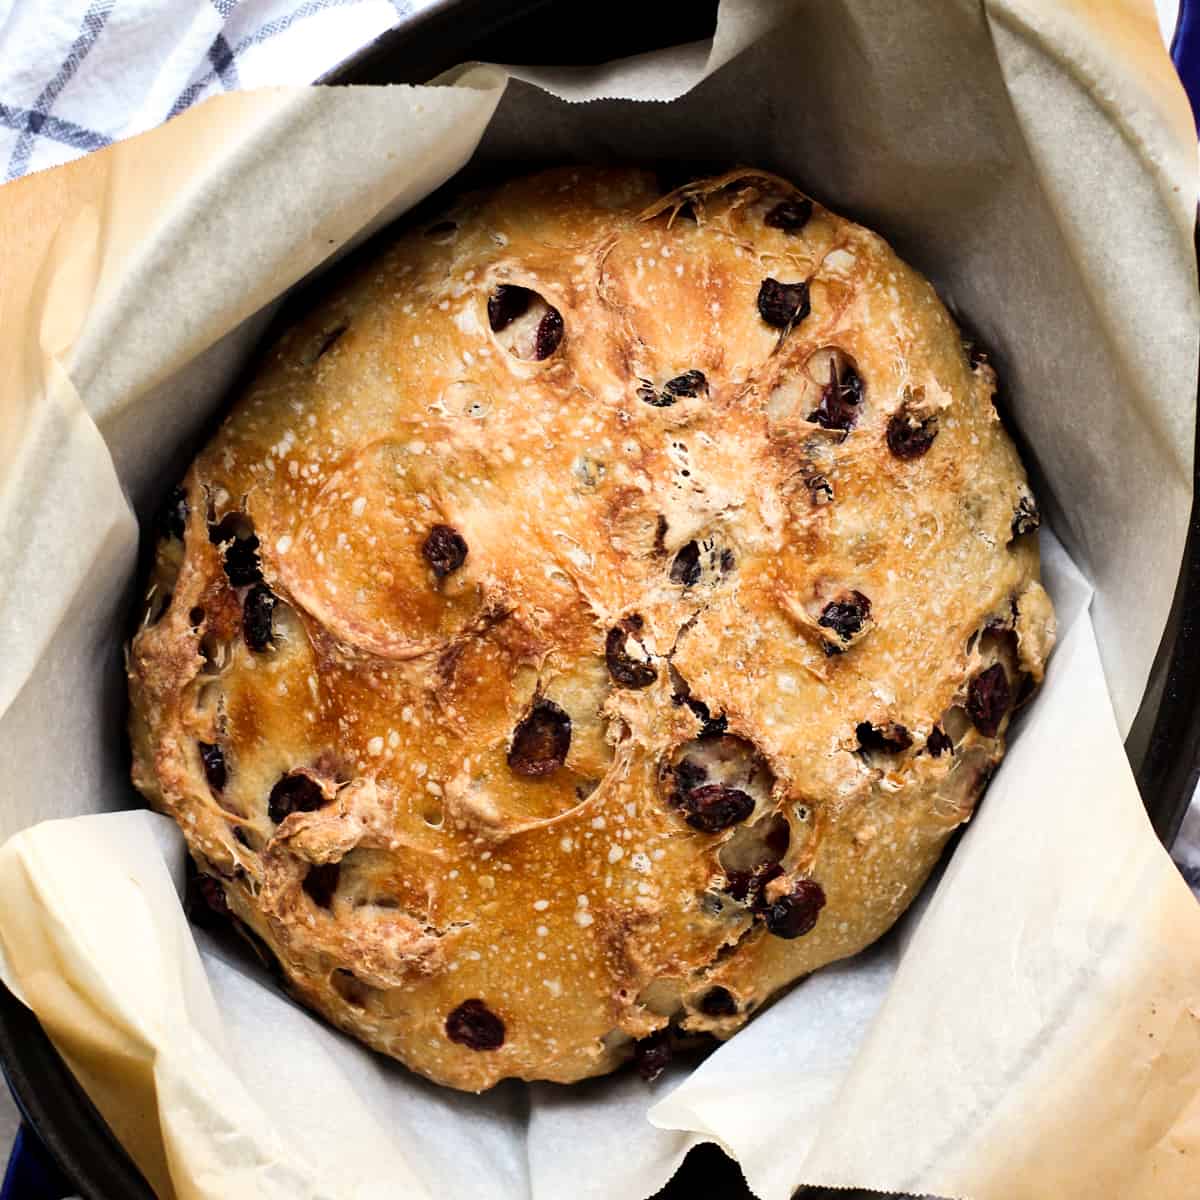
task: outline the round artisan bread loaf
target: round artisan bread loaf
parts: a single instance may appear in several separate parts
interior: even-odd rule
[[[564,168],[467,196],[440,219],[394,237],[279,339],[167,507],[144,621],[129,650],[135,783],[181,824],[212,904],[231,913],[275,954],[291,992],[345,1030],[440,1083],[478,1091],[509,1077],[567,1082],[609,1071],[633,1055],[653,1075],[678,1037],[731,1034],[790,982],[875,940],[907,907],[1002,755],[1010,713],[1039,679],[1053,639],[1053,610],[1038,580],[1037,507],[993,404],[994,372],[965,342],[931,286],[871,232],[826,210],[779,177],[747,168],[661,194],[649,172]]]

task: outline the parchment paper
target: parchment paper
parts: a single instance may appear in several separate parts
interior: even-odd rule
[[[1188,516],[1199,316],[1191,238],[1197,192],[1191,118],[1157,38],[1149,2],[1067,0],[825,0],[821,3],[726,1],[714,41],[585,71],[457,71],[441,87],[282,91],[222,97],[145,136],[0,191],[0,237],[8,252],[0,304],[0,834],[14,834],[0,852],[0,975],[30,1004],[160,1196],[639,1200],[659,1188],[695,1141],[717,1140],[734,1154],[762,1200],[784,1200],[800,1182],[999,1199],[1193,1198],[1200,1178],[1200,911],[1148,828],[1122,748],[1169,608]],[[479,1098],[435,1088],[334,1032],[281,996],[243,955],[186,926],[178,901],[183,844],[171,821],[129,808],[120,650],[133,590],[137,524],[184,465],[281,294],[350,244],[472,162],[514,168],[561,161],[741,161],[773,167],[886,234],[972,322],[992,350],[1056,539],[1042,538],[1061,634],[1043,692],[1019,723],[1009,756],[945,871],[894,933],[862,957],[816,974],[692,1071],[680,1063],[650,1089],[628,1074],[571,1088],[507,1085]]]

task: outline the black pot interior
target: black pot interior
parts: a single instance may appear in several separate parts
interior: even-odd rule
[[[493,0],[438,0],[325,76],[322,83],[345,84],[423,82],[462,61],[591,64],[710,36],[715,26],[716,0],[672,0],[654,5],[628,0],[611,0],[603,6],[581,6],[562,0],[526,0],[497,6]],[[1171,845],[1200,776],[1200,510],[1194,502],[1185,555],[1173,607],[1140,712],[1126,745],[1141,794],[1159,838]],[[87,1200],[152,1200],[152,1193],[30,1013],[0,986],[0,1058],[22,1112]],[[705,1195],[731,1200],[753,1200],[736,1165],[714,1145],[694,1148],[673,1180],[651,1200],[680,1200]],[[796,1200],[854,1200],[875,1194],[803,1188]]]

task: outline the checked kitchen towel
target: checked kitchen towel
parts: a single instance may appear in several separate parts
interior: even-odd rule
[[[57,164],[159,124],[206,96],[225,90],[311,81],[431,0],[0,0],[0,181]]]

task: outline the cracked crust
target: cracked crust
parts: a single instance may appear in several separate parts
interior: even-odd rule
[[[1011,709],[1041,677],[1053,639],[1053,610],[1038,581],[1037,508],[992,404],[994,372],[971,357],[936,293],[874,234],[805,200],[786,180],[745,169],[660,197],[649,174],[627,169],[547,171],[465,199],[437,226],[406,231],[285,335],[185,479],[157,555],[145,623],[129,649],[135,781],[154,806],[178,819],[201,870],[220,880],[230,910],[273,950],[294,993],[345,1030],[436,1081],[477,1091],[510,1076],[566,1082],[610,1071],[662,1028],[727,1037],[789,982],[871,943],[903,913],[1001,757]],[[764,279],[807,284],[811,311],[782,326],[758,297]]]

